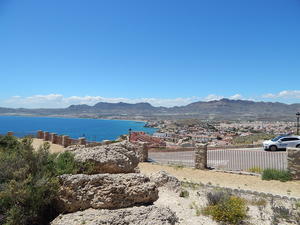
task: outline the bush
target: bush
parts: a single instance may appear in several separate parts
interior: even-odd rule
[[[56,171],[56,172],[58,175],[67,174],[76,174],[78,169],[75,161],[74,156],[71,152],[66,152],[59,154],[54,160]]]
[[[32,138],[25,138],[21,140],[10,136],[0,137],[0,224],[11,225],[40,225],[47,224],[59,214],[55,209],[55,201],[59,186],[58,176],[66,173],[70,174],[74,174],[78,172],[85,172],[90,173],[93,169],[93,164],[89,163],[79,163],[75,162],[73,153],[65,152],[59,155],[49,154],[49,144],[45,144],[36,151],[32,148]]]
[[[54,164],[49,155],[47,144],[43,146],[36,152],[31,145],[32,141],[30,138],[26,138],[21,141],[13,137],[7,136],[1,138],[0,159],[0,214],[4,215],[4,224],[7,225],[45,224],[56,215],[53,204],[58,188],[58,181],[56,177],[56,172]]]
[[[216,205],[221,203],[227,200],[231,197],[231,194],[229,192],[221,191],[217,191],[213,192],[209,192],[207,195],[208,204],[211,205]]]
[[[279,180],[283,182],[289,181],[292,180],[292,176],[290,172],[288,171],[283,170],[269,169],[265,169],[264,171],[263,169],[262,178],[264,180]]]
[[[186,190],[182,190],[179,195],[180,197],[187,198],[189,197],[189,192]]]
[[[203,210],[203,214],[212,216],[213,219],[218,222],[223,222],[227,224],[240,224],[243,220],[247,218],[247,216],[246,211],[247,213],[246,201],[243,199],[236,196],[233,196],[228,193],[224,192],[214,192],[216,193],[211,193],[208,198],[209,203],[208,206]],[[223,196],[221,195],[224,194]]]

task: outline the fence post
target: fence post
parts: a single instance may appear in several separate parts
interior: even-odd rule
[[[207,146],[206,144],[202,144],[200,145],[196,145],[195,152],[195,168],[198,169],[202,170],[207,169]]]
[[[288,170],[290,171],[292,175],[294,180],[300,180],[300,148],[289,148],[288,147],[287,152]]]

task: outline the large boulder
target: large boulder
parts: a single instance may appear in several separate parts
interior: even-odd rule
[[[179,192],[181,189],[181,182],[175,177],[171,175],[164,171],[159,171],[159,172],[151,174],[150,176],[150,180],[155,183],[157,187],[164,187],[172,191]]]
[[[166,208],[159,207],[153,206],[143,206],[137,207],[123,209],[113,210],[100,210],[90,209],[83,211],[58,216],[50,225],[83,225],[81,224],[90,225],[174,225],[178,220],[175,214],[170,209]]]
[[[81,162],[90,162],[94,164],[92,174],[107,173],[115,174],[120,173],[133,173],[138,165],[139,159],[137,155],[133,149],[133,147],[130,147],[125,144],[118,143],[116,144],[104,145],[100,146],[90,147],[81,146],[71,147],[67,148],[67,150],[72,151],[75,155],[75,160]]]
[[[133,173],[131,174],[108,174],[86,175],[81,174],[73,175],[64,175],[60,176],[60,187],[58,201],[58,206],[61,212],[73,212],[90,208],[99,209],[115,209],[141,205],[147,205],[152,203],[158,199],[158,190],[155,184],[151,182],[147,176],[140,174]]]

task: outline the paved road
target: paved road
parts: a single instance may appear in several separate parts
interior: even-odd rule
[[[265,151],[261,148],[250,148],[248,149],[237,149],[215,150],[208,150],[208,166],[212,168],[226,170],[247,170],[254,167],[259,167],[263,169],[268,168],[283,169],[287,169],[287,156],[286,152],[273,152]],[[194,151],[187,151],[183,152],[149,152],[149,159],[162,164],[171,164],[182,165],[190,167],[194,167],[194,161],[195,155]]]

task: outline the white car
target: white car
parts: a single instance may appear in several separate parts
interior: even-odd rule
[[[273,151],[280,150],[286,150],[287,147],[300,148],[300,136],[279,136],[271,140],[265,141],[263,143],[264,150],[269,150]]]

